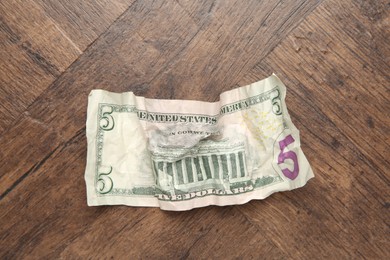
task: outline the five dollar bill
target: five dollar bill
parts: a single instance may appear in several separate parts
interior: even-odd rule
[[[159,207],[164,210],[184,210],[211,205],[222,205],[242,204],[254,199],[263,199],[275,192],[294,189],[301,187],[314,176],[311,168],[300,147],[299,132],[292,123],[285,104],[286,86],[274,75],[273,75],[261,81],[225,92],[220,95],[220,101],[211,103],[202,101],[149,99],[137,96],[130,92],[118,94],[102,90],[92,90],[89,96],[86,128],[88,145],[87,163],[85,175],[88,205],[121,205],[151,207]]]

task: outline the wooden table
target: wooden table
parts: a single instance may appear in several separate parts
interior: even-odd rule
[[[228,259],[232,258],[245,259],[390,259],[389,119],[390,55],[390,6],[388,1],[338,0],[256,1],[148,1],[135,0],[55,1],[32,0],[20,1],[3,0],[0,4],[0,246],[0,259],[88,259]],[[221,92],[265,78],[274,71],[288,87],[287,104],[294,123],[301,132],[302,147],[317,176],[304,187],[293,191],[274,194],[267,199],[238,206],[201,208],[185,212],[165,212],[155,208],[138,208],[121,206],[87,207],[84,174],[86,162],[86,145],[85,128],[87,97],[91,89],[100,88],[117,92],[131,91],[150,98],[189,99],[217,101]]]

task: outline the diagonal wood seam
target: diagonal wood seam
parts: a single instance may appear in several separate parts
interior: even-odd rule
[[[75,59],[55,80],[44,89],[26,109],[15,121],[16,122],[20,120],[24,115],[31,118],[28,112],[29,110],[44,93],[48,89],[57,83],[58,80],[78,61],[85,55],[88,55],[87,50],[90,48],[118,22],[128,11],[133,5],[140,0],[136,0],[129,5],[103,32],[86,47],[84,52]],[[23,180],[40,168],[41,167],[35,167],[36,163],[33,167],[14,182],[9,189],[8,189],[0,196],[0,200],[1,200],[20,184]],[[302,17],[295,25],[290,28],[290,33],[302,23],[319,5],[323,3],[324,0],[319,0],[311,9],[306,16]],[[67,140],[61,139],[60,144],[54,148],[54,151],[49,154],[49,156],[44,157],[45,160],[38,164],[42,165],[53,155],[56,150],[62,146],[65,146],[69,140],[73,139],[75,137],[71,137]],[[253,67],[262,62],[275,48],[281,44],[289,34],[286,34],[284,38],[279,40],[276,45],[267,52]],[[184,9],[181,5],[178,6],[188,13],[188,10]],[[10,126],[3,134],[9,131],[11,128]],[[39,121],[39,119],[32,119],[35,121]],[[59,150],[62,151],[63,147]],[[3,139],[0,137],[0,141]],[[237,83],[231,84],[233,85]],[[244,77],[245,75],[241,76]],[[195,37],[197,32],[194,37]]]
[[[74,141],[79,141],[77,140],[85,131],[86,126],[84,126],[76,132],[74,136],[71,137],[67,140],[60,143],[42,159],[38,162],[33,165],[30,169],[23,174],[7,189],[1,194],[0,195],[0,201],[6,197],[8,193],[9,193],[14,189],[26,178],[30,175],[39,170],[46,162],[48,160],[54,155],[60,154],[65,148],[74,143]]]
[[[104,35],[126,12],[139,0],[135,0],[105,29],[107,30],[102,31],[96,38],[87,45],[84,51],[80,50],[76,45],[66,34],[63,30],[59,28],[56,22],[50,17],[48,17],[53,23],[53,24],[64,37],[80,52],[80,55],[67,66],[61,73],[57,75],[53,82],[52,82],[44,89],[41,92],[26,108],[22,113],[20,113],[18,117],[13,120],[13,124],[9,124],[2,132],[0,136],[0,140],[1,140],[3,135],[9,131],[15,123],[19,121],[23,116],[24,115],[30,118],[28,111],[29,111],[30,107],[34,105],[37,100],[44,94],[44,92],[57,82],[57,80],[61,78],[63,74],[67,72],[69,68],[73,66],[73,64],[77,62],[96,41],[100,39],[102,35]],[[39,122],[38,118],[33,120]]]

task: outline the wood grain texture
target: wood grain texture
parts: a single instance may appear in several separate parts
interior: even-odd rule
[[[87,1],[69,0],[65,1],[45,0],[34,1],[39,4],[46,14],[56,25],[59,30],[63,32],[78,49],[84,50],[94,41],[135,1],[133,0],[93,0]]]
[[[0,35],[1,39],[0,72],[0,133],[4,131],[34,100],[42,91],[46,87],[65,69],[68,64],[78,57],[80,51],[70,42],[62,37],[62,34],[56,28],[52,21],[45,16],[43,11],[32,1],[24,1],[14,5],[11,1],[2,1],[0,4]]]
[[[47,258],[82,259],[86,258],[141,259],[264,259],[357,259],[389,259],[389,143],[390,125],[389,118],[390,50],[387,42],[390,37],[389,3],[385,1],[262,1],[119,1],[71,1],[26,1],[26,5],[1,2],[0,113],[0,251],[1,259]],[[110,207],[87,207],[84,177],[86,150],[85,126],[87,97],[92,88],[101,88],[117,92],[130,91],[153,98],[177,98],[216,101],[221,91],[262,79],[274,71],[287,86],[287,104],[293,121],[301,132],[302,147],[317,176],[303,188],[276,194],[262,201],[254,201],[241,206],[209,207],[183,212],[164,212],[154,208]],[[25,13],[31,8],[32,18]]]
[[[92,43],[102,33],[108,28],[110,24],[118,18],[133,1],[132,0],[102,1],[35,1],[27,0],[23,1],[5,0],[0,3],[0,112],[0,133],[8,129],[27,108],[54,80],[60,76],[71,63],[75,61],[88,45]]]

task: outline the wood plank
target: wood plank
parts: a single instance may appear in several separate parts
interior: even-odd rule
[[[86,149],[79,143],[85,143],[85,137],[81,129],[71,140],[57,148],[48,156],[44,162],[39,164],[33,172],[25,186],[20,188],[19,192],[12,193],[1,200],[0,211],[1,224],[0,228],[0,240],[6,242],[0,243],[1,258],[23,258],[28,257],[35,258],[32,250],[38,246],[42,247],[40,258],[54,254],[64,248],[68,242],[75,238],[69,231],[73,230],[72,226],[79,229],[79,233],[86,228],[86,223],[92,223],[104,212],[105,208],[88,208],[82,197],[85,192],[84,184],[82,179],[76,180],[80,173],[77,169],[84,167],[85,161],[78,159],[86,155]],[[61,217],[67,222],[58,222]],[[68,160],[62,159],[65,154]],[[33,185],[38,190],[31,189]],[[19,234],[15,238],[13,234]],[[43,231],[50,227],[47,232]],[[20,213],[15,214],[16,210]],[[85,210],[77,210],[83,208]]]
[[[61,257],[68,258],[83,258],[87,257],[98,258],[117,258],[152,259],[164,258],[183,259],[203,259],[210,258],[217,259],[229,257],[245,259],[258,258],[284,258],[283,254],[271,243],[258,234],[257,230],[251,226],[240,213],[236,212],[230,207],[221,208],[212,207],[205,209],[197,209],[189,212],[173,213],[168,213],[157,210],[142,210],[143,218],[135,223],[128,223],[125,213],[123,220],[116,222],[110,227],[104,219],[89,228],[89,232],[79,238],[61,253]],[[110,244],[98,237],[105,237],[112,238]],[[100,229],[98,235],[96,232],[102,225],[107,228]],[[115,245],[116,251],[110,249]],[[130,244],[134,250],[128,249]]]
[[[95,1],[91,2],[69,1],[5,1],[0,3],[0,84],[0,134],[10,127],[27,107],[77,58],[88,45],[92,42],[115,21],[134,0]]]
[[[327,1],[322,4],[265,59],[260,62],[240,83],[245,84],[276,70],[288,87],[287,102],[294,122],[301,132],[303,148],[316,173],[316,178],[303,189],[277,195],[265,201],[268,206],[253,202],[239,208],[241,212],[262,231],[270,231],[264,228],[264,221],[269,220],[273,229],[265,235],[290,257],[303,258],[353,258],[358,257],[384,259],[389,258],[389,242],[386,238],[389,228],[387,224],[389,217],[388,207],[389,161],[387,157],[389,149],[390,120],[382,113],[390,110],[388,90],[389,74],[389,61],[384,59],[390,52],[385,39],[389,32],[387,22],[389,16],[383,15],[374,21],[362,15],[366,13],[360,6],[350,2]],[[379,13],[390,12],[383,6]]]
[[[208,101],[218,101],[220,92],[236,87],[239,79],[261,59],[267,55],[303,18],[315,8],[320,1],[272,1],[265,4],[260,4],[256,1],[247,1],[243,3],[239,1],[215,2],[207,2],[201,6],[195,4],[191,1],[179,1],[182,7],[186,9],[194,21],[199,25],[200,29],[195,39],[190,42],[184,55],[168,66],[149,83],[150,88],[144,95],[162,98],[197,99]],[[170,88],[168,91],[160,86],[166,86]],[[188,89],[194,89],[190,93]],[[243,16],[243,19],[236,19]]]
[[[23,3],[14,3],[14,1],[2,1],[0,4],[0,69],[0,134],[17,118],[50,83],[72,62],[79,56],[80,50],[61,34],[51,20],[47,18],[42,10],[32,1],[23,1]]]
[[[0,139],[4,145],[0,151],[0,172],[5,173],[1,175],[0,190],[0,200],[6,196],[10,191],[30,174],[34,172],[47,160],[63,141],[54,128],[48,126],[36,120],[32,119],[25,115],[24,115],[14,127],[12,131],[8,132],[5,138]],[[16,150],[13,148],[16,146],[24,147],[24,149]],[[33,142],[32,140],[37,140],[41,140],[39,145]]]
[[[44,10],[46,15],[51,18],[59,30],[63,32],[79,49],[83,51],[94,41],[136,0],[100,0],[86,1],[70,0],[66,1],[46,0],[39,0],[35,2]]]

